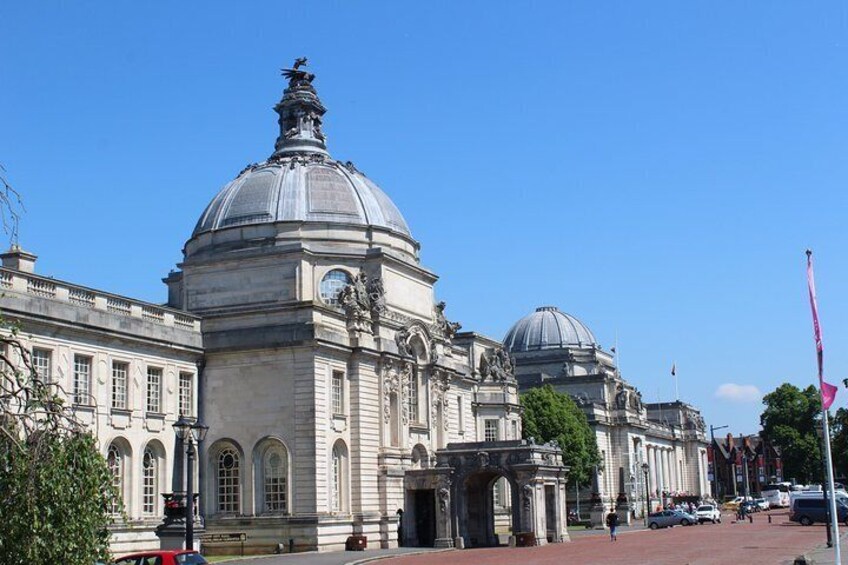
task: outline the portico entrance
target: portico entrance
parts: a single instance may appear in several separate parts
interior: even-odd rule
[[[553,542],[569,541],[566,526],[565,492],[568,468],[561,464],[561,449],[554,445],[536,445],[525,440],[496,442],[454,443],[436,452],[437,464],[435,468],[406,471],[405,481],[407,512],[403,514],[405,543],[411,545],[445,547],[476,547],[495,546],[507,542],[512,535],[524,534],[521,539],[530,539],[537,545]]]

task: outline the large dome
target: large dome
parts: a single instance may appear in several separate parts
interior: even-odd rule
[[[250,224],[296,221],[329,222],[381,227],[411,237],[408,226],[399,210],[383,191],[349,163],[343,164],[322,155],[315,155],[308,159],[295,156],[284,156],[249,167],[219,192],[205,210],[197,224],[192,237],[205,232]]]
[[[575,318],[563,312],[552,306],[545,306],[536,309],[536,311],[524,317],[514,324],[504,339],[504,345],[511,353],[573,347],[590,347],[596,345],[595,337],[585,325]]]
[[[331,158],[326,147],[326,137],[322,129],[324,108],[313,85],[314,75],[303,70],[306,59],[298,59],[293,68],[283,71],[289,83],[275,109],[279,116],[280,132],[275,144],[275,151],[268,160],[248,167],[218,193],[201,216],[192,235],[193,239],[204,234],[238,227],[286,222],[314,222],[383,228],[411,240],[409,229],[399,210],[384,192],[354,167],[351,162],[342,163]],[[231,231],[219,240],[232,241]],[[240,237],[256,237],[254,231]]]

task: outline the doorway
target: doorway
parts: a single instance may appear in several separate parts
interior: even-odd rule
[[[413,501],[414,507],[415,536],[414,545],[421,547],[433,547],[435,543],[436,527],[435,504],[435,490],[430,489],[426,490],[419,490],[413,491],[414,495]]]

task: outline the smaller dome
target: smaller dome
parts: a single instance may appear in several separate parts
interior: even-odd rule
[[[514,324],[504,338],[504,346],[510,353],[574,347],[591,347],[596,345],[595,337],[592,333],[582,322],[552,306],[544,306],[536,309],[536,311],[524,317]]]

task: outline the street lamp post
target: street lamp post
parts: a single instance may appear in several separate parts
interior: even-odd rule
[[[709,448],[713,450],[712,475],[712,479],[711,483],[713,500],[718,501],[717,480],[717,467],[714,432],[723,429],[730,427],[728,425],[718,426],[714,426],[710,425],[711,444]]]
[[[194,549],[194,503],[193,464],[195,457],[195,446],[205,439],[209,427],[197,421],[192,421],[181,415],[178,421],[173,424],[176,435],[185,444],[187,461],[186,470],[187,479],[186,506],[186,514],[185,521],[186,525],[185,542],[186,549]]]
[[[645,488],[645,503],[643,512],[644,514],[645,525],[647,528],[648,522],[648,516],[650,509],[649,488],[648,479],[649,467],[648,463],[643,463],[641,467],[643,472]]]

